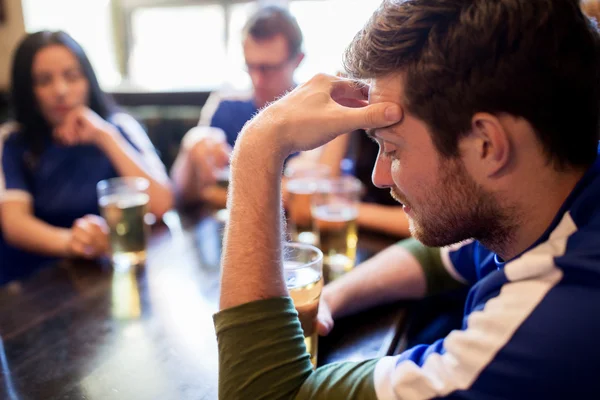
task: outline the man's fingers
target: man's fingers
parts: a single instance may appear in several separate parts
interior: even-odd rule
[[[182,141],[182,148],[187,149],[191,149],[199,143],[201,143],[207,140],[216,140],[224,142],[226,141],[226,136],[223,130],[213,127],[209,127],[199,126],[193,128],[187,132]]]
[[[229,164],[229,155],[227,152],[228,147],[227,143],[219,139],[207,138],[202,144],[202,152],[198,154],[198,164],[200,168],[199,172],[201,177],[202,185],[211,185],[216,183],[217,181],[218,170]]]
[[[398,104],[392,103],[388,103],[368,104],[369,86],[362,82],[341,78],[332,78],[331,98],[340,105],[346,108],[355,108],[350,112],[352,124],[351,128],[356,129],[357,126],[364,128],[377,128],[392,125],[401,121],[403,117],[403,110]]]
[[[333,321],[330,317],[329,319],[319,316],[317,319],[316,327],[318,335],[321,336],[326,336],[329,334],[333,327]]]
[[[345,122],[348,123],[348,131],[361,128],[367,129],[372,128],[380,128],[396,124],[403,119],[403,110],[398,104],[392,103],[377,103],[360,108],[346,109],[346,115]]]
[[[362,82],[343,78],[333,78],[332,86],[330,94],[333,100],[342,105],[349,107],[363,106],[367,104],[369,92],[369,86]]]
[[[198,162],[198,171],[200,179],[201,186],[211,185],[216,183],[216,173],[213,156],[207,152],[202,159]]]
[[[368,101],[349,98],[343,98],[336,100],[337,103],[345,107],[352,108],[360,108],[364,107],[368,105]]]
[[[230,156],[232,149],[230,145],[226,142],[222,143],[218,143],[215,148],[214,161],[215,159],[215,166],[220,169],[221,169],[229,165]]]
[[[324,297],[320,298],[319,308],[316,320],[316,325],[317,331],[320,336],[326,336],[330,332],[333,327],[334,323],[330,308],[327,302]]]

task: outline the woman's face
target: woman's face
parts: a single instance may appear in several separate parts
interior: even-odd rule
[[[40,111],[51,127],[59,126],[70,111],[79,106],[88,104],[89,83],[84,75],[79,61],[69,49],[61,45],[50,45],[38,51],[34,58],[32,69],[33,89]]]

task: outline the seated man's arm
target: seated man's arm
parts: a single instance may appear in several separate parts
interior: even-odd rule
[[[359,227],[371,230],[381,232],[398,237],[410,237],[409,224],[408,218],[400,205],[394,206],[362,202],[359,207],[359,212],[357,220]]]
[[[411,237],[384,250],[366,261],[350,272],[337,279],[326,286],[323,291],[322,298],[331,312],[333,318],[341,317],[365,310],[373,307],[407,299],[419,299],[425,296],[440,293],[461,287],[465,284],[465,280],[453,270],[448,271],[448,263],[443,263],[440,249],[427,247]],[[443,253],[447,253],[447,249],[443,249]]]
[[[194,127],[183,138],[180,150],[171,170],[171,177],[175,186],[177,200],[181,204],[192,204],[205,200],[204,195],[205,189],[216,183],[218,171],[227,166],[229,162],[229,156],[231,149],[226,140],[225,134],[221,129],[212,127]]]

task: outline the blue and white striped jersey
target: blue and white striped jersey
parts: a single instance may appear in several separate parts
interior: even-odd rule
[[[583,399],[600,398],[600,347],[597,342],[600,337],[600,158],[578,184],[561,208],[551,225],[538,241],[519,256],[506,262],[477,242],[473,241],[442,249],[442,259],[448,272],[457,279],[471,285],[464,312],[463,327],[431,345],[417,346],[398,356],[382,358],[377,364],[374,375],[377,398],[381,400],[446,398],[451,399]]]

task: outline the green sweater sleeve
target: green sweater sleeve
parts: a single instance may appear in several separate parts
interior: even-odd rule
[[[304,343],[302,330],[291,299],[287,297],[256,301],[221,311],[214,316],[219,352],[219,399],[235,400],[276,399],[294,400],[315,399],[376,399],[373,377],[376,360],[354,363],[339,363],[328,365],[313,371]]]
[[[443,264],[440,253],[440,248],[427,247],[417,240],[413,238],[409,238],[399,242],[398,245],[404,248],[412,254],[419,262],[426,278],[427,284],[427,295],[433,295],[464,287],[463,283],[456,280],[446,269]]]

